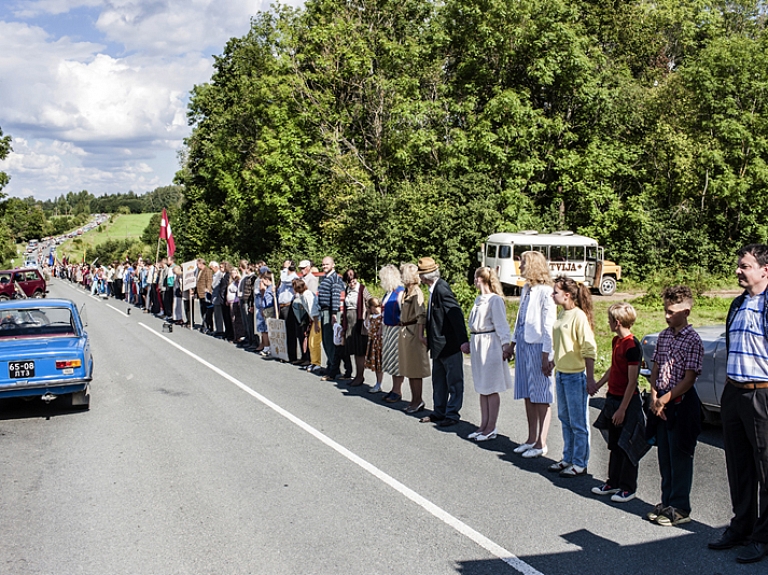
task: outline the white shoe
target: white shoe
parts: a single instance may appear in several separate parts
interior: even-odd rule
[[[475,439],[482,434],[478,431],[476,431],[471,433],[467,436],[467,439],[471,439],[469,440]]]
[[[519,446],[512,451],[515,453],[520,454],[525,452],[534,447],[534,444],[530,444],[524,443]]]
[[[265,357],[271,355],[270,347],[266,347],[261,351],[260,355]]]
[[[370,393],[377,393],[381,392],[381,383],[377,382],[377,383],[367,391]]]
[[[547,445],[542,448],[532,448],[524,452],[522,455],[523,458],[536,458],[547,454],[548,450]]]
[[[495,428],[493,431],[486,435],[478,435],[475,437],[475,441],[478,442],[482,442],[494,439],[497,437],[497,431]]]

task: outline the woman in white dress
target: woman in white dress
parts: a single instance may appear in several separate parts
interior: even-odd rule
[[[506,315],[506,308],[502,293],[501,285],[494,270],[483,266],[475,272],[475,284],[480,292],[469,315],[470,341],[462,345],[462,351],[471,355],[472,374],[475,389],[480,395],[481,423],[477,430],[467,437],[479,442],[494,439],[497,435],[496,425],[500,406],[500,393],[513,387],[513,382],[511,372],[507,362],[511,356],[511,334]]]

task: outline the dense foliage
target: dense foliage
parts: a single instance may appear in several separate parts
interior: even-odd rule
[[[278,258],[335,254],[371,278],[377,265],[433,254],[454,277],[469,272],[480,241],[493,231],[570,229],[598,238],[631,275],[639,276],[661,268],[703,268],[716,273],[730,266],[736,245],[768,238],[768,204],[763,201],[768,187],[768,35],[765,31],[766,2],[703,0],[633,0],[624,2],[544,0],[309,0],[301,11],[280,7],[254,17],[249,34],[231,40],[217,59],[210,83],[194,87],[189,107],[190,135],[176,182],[185,186],[185,208],[173,219],[179,248],[185,256],[225,253]]]

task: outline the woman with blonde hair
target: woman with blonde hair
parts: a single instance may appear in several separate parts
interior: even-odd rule
[[[392,376],[392,390],[383,397],[384,401],[394,403],[401,400],[402,386],[404,379],[399,370],[398,341],[400,326],[401,305],[403,297],[404,289],[400,272],[396,266],[390,264],[383,266],[379,273],[382,287],[386,292],[382,300],[382,371]],[[375,393],[381,391],[381,387],[378,383],[368,391]]]
[[[528,424],[528,436],[525,442],[518,446],[514,451],[526,458],[535,458],[546,454],[548,450],[546,443],[551,419],[550,405],[554,402],[554,383],[553,370],[550,362],[553,356],[552,332],[556,317],[556,305],[552,298],[553,288],[548,264],[544,255],[536,251],[526,251],[520,257],[520,274],[527,280],[521,291],[520,304],[512,337],[511,354],[515,354],[515,399],[524,399]]]
[[[420,282],[418,267],[414,264],[409,263],[401,265],[400,271],[405,290],[400,313],[398,348],[399,366],[399,375],[408,378],[411,391],[411,403],[403,410],[407,413],[412,414],[422,411],[425,407],[422,397],[422,381],[424,377],[429,377],[431,372],[427,350],[427,343],[424,333],[427,317],[424,296],[419,286]]]
[[[470,341],[461,345],[462,353],[470,353],[472,373],[475,390],[480,394],[481,422],[477,430],[467,437],[479,442],[495,439],[497,435],[496,425],[500,406],[500,393],[513,387],[512,376],[507,361],[511,354],[510,349],[511,335],[506,316],[506,306],[502,295],[502,288],[495,271],[488,267],[482,267],[476,270],[474,278],[475,285],[480,292],[469,315]]]

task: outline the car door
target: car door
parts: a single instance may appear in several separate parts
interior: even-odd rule
[[[715,374],[714,384],[715,388],[715,393],[718,409],[721,404],[721,400],[726,381],[727,367],[727,354],[725,337],[723,333],[723,336],[719,338],[714,360]]]

